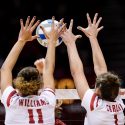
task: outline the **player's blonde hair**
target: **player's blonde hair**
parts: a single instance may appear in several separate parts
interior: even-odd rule
[[[19,72],[15,81],[15,88],[18,89],[21,95],[21,96],[36,95],[38,94],[38,91],[42,85],[43,81],[42,83],[42,79],[41,76],[36,68],[32,67],[28,67],[24,68]]]

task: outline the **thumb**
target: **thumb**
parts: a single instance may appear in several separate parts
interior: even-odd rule
[[[80,26],[79,26],[76,28],[86,34],[85,29],[86,28],[84,28]]]
[[[76,28],[81,31],[85,30],[84,29],[83,27],[79,26]]]
[[[32,36],[31,41],[32,41],[38,38],[38,35],[34,35],[36,36]]]
[[[76,35],[75,37],[76,39],[81,38],[82,38],[82,35]]]

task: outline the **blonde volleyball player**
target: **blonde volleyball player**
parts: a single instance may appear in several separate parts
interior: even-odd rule
[[[125,119],[123,112],[124,106],[122,99],[118,96],[120,83],[119,77],[116,75],[107,71],[107,67],[101,50],[98,43],[97,37],[98,33],[103,27],[98,28],[101,20],[101,18],[100,17],[98,21],[97,18],[97,13],[95,16],[92,23],[88,13],[87,15],[88,23],[88,27],[86,28],[79,27],[77,28],[84,32],[87,37],[89,38],[92,48],[94,65],[95,72],[97,76],[96,80],[95,91],[93,91],[90,89],[84,73],[84,68],[81,61],[77,51],[76,45],[75,43],[77,38],[81,38],[79,37],[81,36],[77,35],[76,36],[72,33],[73,21],[72,19],[69,28],[62,36],[63,40],[66,44],[69,58],[71,72],[79,95],[82,101],[81,105],[87,110],[87,115],[85,121],[85,125],[124,125]]]
[[[39,23],[39,21],[37,21],[34,25],[35,17],[30,21],[30,17],[28,17],[25,26],[24,26],[22,18],[20,21],[21,27],[21,29],[19,35],[18,40],[10,52],[2,66],[1,71],[1,79],[2,103],[4,104],[6,111],[5,124],[8,125],[28,125],[32,124],[37,125],[54,125],[55,123],[55,114],[54,116],[56,102],[54,90],[55,88],[53,75],[55,62],[55,43],[57,40],[61,31],[62,27],[53,28],[54,26],[54,17],[52,20],[52,29],[49,35],[48,40],[48,45],[46,57],[45,62],[44,59],[35,61],[35,64],[37,68],[32,67],[28,67],[24,68],[19,72],[15,81],[15,86],[17,90],[17,92],[12,86],[12,70],[14,66],[15,65],[20,53],[22,50],[25,44],[29,41],[31,41],[37,38],[37,36],[32,36],[32,33]],[[39,96],[38,92],[41,87],[43,87],[42,93],[41,91]]]

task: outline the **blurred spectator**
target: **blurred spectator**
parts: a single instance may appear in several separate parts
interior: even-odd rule
[[[57,85],[57,89],[75,89],[75,87],[74,83],[72,79],[64,78],[66,79],[62,79],[58,81]],[[66,99],[64,100],[62,100],[62,104],[71,104],[75,101],[70,99],[68,99],[70,100]]]

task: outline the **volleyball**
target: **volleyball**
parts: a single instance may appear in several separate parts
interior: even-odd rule
[[[38,38],[37,39],[40,44],[45,47],[47,47],[48,43],[46,38],[41,28],[40,27],[40,26],[44,27],[44,29],[48,32],[50,32],[51,29],[52,19],[48,19],[46,20],[41,22],[38,26],[36,30],[36,35],[38,35]],[[56,43],[56,46],[58,46],[62,43],[62,39],[63,38],[59,37]],[[54,20],[55,25],[59,24],[58,23],[58,21]]]

